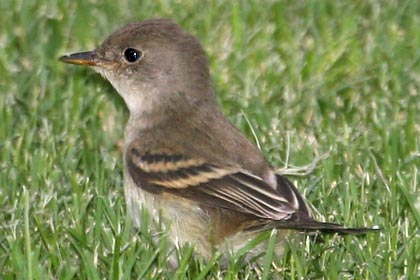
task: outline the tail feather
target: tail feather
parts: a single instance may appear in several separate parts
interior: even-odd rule
[[[319,232],[327,234],[354,235],[362,235],[380,230],[377,228],[368,228],[364,227],[358,228],[347,228],[342,225],[333,223],[319,222],[313,219],[309,208],[305,201],[295,186],[285,177],[277,174],[277,191],[295,207],[296,211],[288,220],[255,220],[250,226],[245,229],[250,230],[256,230],[260,231],[274,229],[274,228],[281,229],[291,229],[303,232],[308,232],[310,233]]]
[[[339,224],[331,223],[319,222],[314,220],[302,221],[277,221],[269,220],[261,221],[246,228],[246,230],[259,231],[263,231],[273,229],[288,229],[300,231],[309,233],[320,232],[326,234],[352,235],[364,235],[370,232],[375,232],[381,230],[378,228],[367,228],[363,227],[359,228],[351,228],[345,227]]]

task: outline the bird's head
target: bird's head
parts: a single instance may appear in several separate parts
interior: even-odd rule
[[[67,55],[59,59],[64,62],[92,67],[107,79],[124,99],[132,115],[147,114],[157,111],[164,113],[172,108],[184,108],[188,110],[192,106],[198,106],[203,103],[215,103],[215,98],[212,89],[208,66],[207,58],[198,40],[186,32],[178,25],[169,20],[163,19],[153,19],[126,25],[113,33],[95,50]]]

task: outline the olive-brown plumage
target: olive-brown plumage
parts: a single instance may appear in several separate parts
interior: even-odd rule
[[[202,256],[209,258],[215,249],[228,253],[235,252],[261,231],[274,228],[303,231],[337,232],[343,234],[359,234],[370,230],[364,228],[354,229],[335,224],[318,222],[312,218],[308,207],[297,189],[284,177],[276,173],[258,149],[237,129],[232,125],[219,109],[212,86],[206,56],[197,39],[169,20],[155,19],[130,24],[111,34],[97,50],[61,57],[62,62],[91,66],[109,80],[125,101],[130,111],[130,115],[125,134],[125,193],[128,209],[136,224],[140,225],[141,209],[146,209],[156,220],[160,218],[168,228],[172,240],[177,246],[188,242],[193,244]],[[249,255],[256,255],[265,249],[263,243]],[[282,239],[275,250],[280,256],[282,252]],[[279,231],[280,238],[289,231]]]

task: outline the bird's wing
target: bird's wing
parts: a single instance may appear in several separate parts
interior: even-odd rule
[[[276,220],[288,220],[304,207],[304,214],[307,208],[297,191],[292,184],[283,178],[277,181],[283,185],[273,188],[261,178],[239,168],[218,166],[197,158],[191,158],[184,155],[161,153],[142,153],[135,148],[131,148],[126,158],[129,173],[133,178],[137,185],[149,192],[158,194],[164,192],[192,200],[209,206],[229,209],[260,218]]]

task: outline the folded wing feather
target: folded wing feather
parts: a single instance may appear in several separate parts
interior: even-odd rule
[[[162,153],[140,153],[137,149],[132,149],[127,158],[128,169],[138,186],[152,193],[166,192],[195,201],[208,206],[225,208],[251,215],[259,218],[277,220],[286,220],[299,211],[299,201],[295,195],[290,195],[291,191],[287,185],[275,189],[270,186],[261,178],[245,170],[238,168],[226,166],[219,166],[209,163],[202,159],[194,159],[179,154],[173,155]],[[282,195],[281,190],[287,188],[286,195]]]

